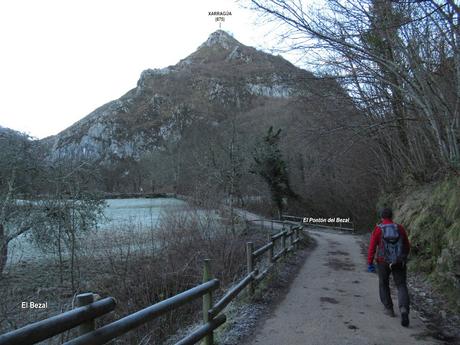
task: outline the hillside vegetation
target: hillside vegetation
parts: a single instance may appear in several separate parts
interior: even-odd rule
[[[460,216],[459,170],[460,166],[460,31],[460,7],[457,1],[392,1],[372,0],[352,1],[328,0],[319,5],[311,4],[300,10],[297,0],[247,0],[263,19],[279,24],[277,31],[283,39],[283,48],[303,53],[305,63],[316,66],[340,80],[340,84],[348,93],[365,121],[362,126],[355,126],[354,138],[367,138],[367,147],[373,154],[374,162],[362,157],[357,164],[367,166],[365,176],[375,176],[378,188],[385,197],[382,201],[398,211],[396,220],[408,227],[413,245],[412,268],[427,273],[441,290],[451,298],[450,307],[459,309],[460,291],[460,258],[459,254]],[[445,170],[451,172],[450,177],[442,177]],[[348,195],[363,194],[354,189]],[[373,198],[367,197],[367,204],[373,205]],[[360,175],[353,171],[352,178],[359,179]]]
[[[395,220],[403,224],[408,230],[412,246],[412,259],[410,263],[411,268],[428,274],[435,284],[450,300],[450,305],[455,309],[460,310],[460,183],[460,176],[448,176],[437,182],[421,186],[408,188],[395,199],[394,205],[396,210]]]

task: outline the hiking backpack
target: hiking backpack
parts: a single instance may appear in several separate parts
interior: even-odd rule
[[[385,262],[389,264],[393,264],[405,262],[406,256],[404,253],[404,245],[402,236],[400,234],[397,224],[391,223],[393,224],[378,224],[382,232],[382,245],[380,248],[380,254],[384,259]]]

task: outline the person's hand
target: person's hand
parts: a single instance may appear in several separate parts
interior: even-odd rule
[[[368,264],[368,266],[367,271],[371,273],[374,273],[376,271],[375,268],[374,264],[370,263],[372,264]]]

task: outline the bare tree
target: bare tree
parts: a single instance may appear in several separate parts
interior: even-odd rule
[[[30,194],[38,169],[34,154],[36,149],[33,144],[26,135],[13,132],[1,132],[0,135],[0,276],[6,265],[8,257],[8,246],[11,241],[31,229],[36,215],[33,204],[26,200],[25,195]]]
[[[427,179],[438,167],[457,168],[459,163],[460,91],[459,17],[460,13],[459,6],[453,1],[414,1],[394,2],[382,0],[353,1],[349,0],[328,0],[321,9],[306,6],[302,1],[290,0],[250,0],[251,5],[266,17],[284,25],[283,37],[292,39],[289,48],[311,52],[316,50],[328,74],[333,73],[353,98],[355,104],[365,116],[367,124],[354,128],[356,135],[365,135],[373,139],[374,144],[371,148],[380,159],[380,171],[383,178],[393,182],[406,173],[419,180]]]
[[[51,167],[47,166],[45,161],[41,159],[40,148],[26,136],[18,133],[0,133],[0,237],[0,275],[5,268],[8,258],[8,246],[11,241],[26,233],[32,233],[31,237],[41,243],[53,243],[57,245],[62,264],[62,243],[67,246],[71,254],[72,278],[73,286],[78,233],[93,227],[102,211],[102,201],[96,194],[86,192],[86,186],[92,178],[91,173],[92,169],[88,169],[84,162],[80,162],[76,165],[68,161],[55,164]]]
[[[54,163],[52,169],[46,173],[46,179],[48,186],[47,194],[36,201],[36,206],[41,214],[42,222],[34,226],[32,237],[36,244],[45,251],[57,252],[58,256],[61,284],[63,280],[64,266],[64,257],[70,255],[70,276],[72,291],[76,291],[77,285],[76,276],[78,256],[81,238],[96,228],[103,215],[103,210],[105,206],[105,202],[100,194],[86,188],[86,181],[95,179],[91,165],[82,162],[62,161]]]

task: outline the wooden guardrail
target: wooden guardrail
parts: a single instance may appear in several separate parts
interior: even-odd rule
[[[287,226],[292,225],[291,223],[295,223],[294,222],[286,220],[275,220],[269,219],[271,220],[263,219],[253,219],[249,220],[244,221],[248,227],[252,224],[254,224],[254,227],[258,227],[262,230],[269,228],[273,233],[276,229],[275,228],[276,224],[280,224],[284,227],[283,228]],[[295,222],[297,226],[299,222]]]
[[[79,327],[78,337],[64,343],[64,345],[95,345],[104,344],[148,322],[198,298],[202,297],[203,307],[203,324],[175,345],[185,345],[194,344],[204,338],[204,345],[212,345],[214,341],[213,331],[226,322],[226,315],[221,313],[226,307],[233,300],[247,287],[250,296],[254,294],[255,287],[269,272],[275,263],[291,251],[298,247],[302,226],[295,226],[290,223],[285,222],[282,232],[268,235],[268,243],[255,250],[252,242],[246,243],[247,255],[247,275],[225,293],[220,300],[213,304],[213,291],[219,287],[219,280],[212,278],[210,260],[206,259],[204,263],[203,276],[203,283],[190,289],[96,329],[94,319],[114,310],[116,303],[112,296],[95,302],[93,293],[80,294],[77,298],[78,308],[32,324],[0,336],[0,345],[25,345],[34,344],[76,327]],[[266,252],[268,263],[259,274],[260,260]],[[280,247],[279,251],[275,253],[276,247]]]
[[[115,299],[110,297],[94,302],[94,295],[90,293],[77,295],[77,308],[59,315],[40,321],[28,325],[0,336],[0,345],[12,345],[16,344],[25,345],[33,344],[47,339],[71,329],[80,326],[79,331],[80,335],[84,333],[94,326],[94,320],[99,317],[115,309],[116,303]]]

